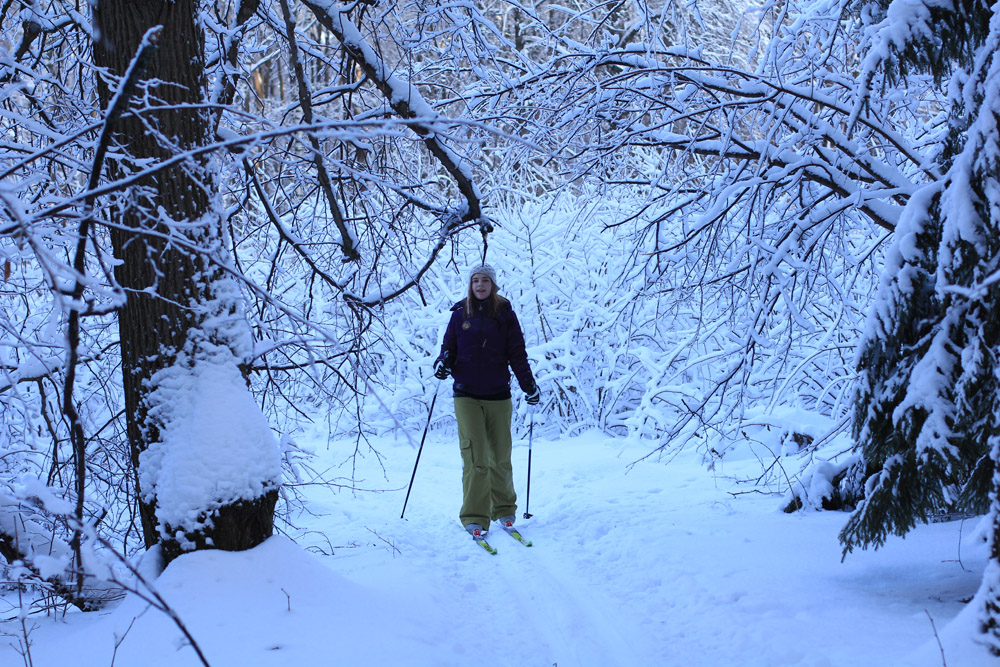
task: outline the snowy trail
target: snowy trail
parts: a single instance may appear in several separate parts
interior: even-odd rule
[[[580,667],[609,667],[657,664],[645,649],[650,644],[639,629],[642,620],[622,600],[628,597],[602,574],[602,563],[594,561],[596,544],[612,529],[606,517],[591,520],[594,475],[601,476],[604,463],[593,469],[585,457],[566,480],[556,463],[564,454],[552,447],[535,451],[532,509],[534,518],[517,522],[535,546],[521,546],[495,526],[488,538],[500,554],[491,556],[477,547],[463,534],[455,516],[460,503],[460,463],[456,448],[447,438],[427,442],[404,522],[388,520],[377,531],[394,535],[402,555],[394,561],[408,560],[406,570],[420,572],[434,592],[435,605],[459,609],[452,617],[459,619],[453,629],[458,636],[482,637],[486,652],[498,665],[564,665]],[[515,447],[515,471],[523,504],[526,448]],[[365,500],[382,505],[388,513],[396,493]],[[388,470],[390,484],[396,479],[409,479],[405,466]],[[332,520],[323,532],[343,532],[346,527]],[[355,520],[372,519],[371,513],[355,514]],[[628,558],[622,552],[613,558]]]
[[[735,494],[734,478],[760,475],[757,460],[728,462],[713,476],[695,457],[627,466],[644,452],[597,434],[535,442],[530,520],[517,522],[535,545],[527,549],[495,528],[489,538],[500,554],[492,556],[477,547],[459,525],[460,461],[452,438],[430,434],[404,520],[398,518],[416,450],[387,438],[374,442],[378,452],[345,462],[341,447],[318,446],[316,468],[335,476],[357,471],[357,486],[381,493],[307,485],[308,510],[282,526],[287,535],[244,553],[202,552],[178,558],[155,583],[179,613],[214,667],[356,666],[459,667],[475,664],[503,667],[849,667],[895,665],[941,667],[933,619],[952,667],[994,667],[994,659],[970,648],[962,601],[977,589],[986,552],[973,538],[975,522],[923,526],[879,551],[854,554],[842,563],[836,536],[846,516],[839,513],[781,514],[779,495]],[[125,667],[187,667],[201,664],[167,618],[133,597],[101,614],[32,619],[33,667],[68,664]],[[13,622],[0,625],[0,664],[24,664],[15,647],[19,629]],[[526,447],[516,442],[514,458],[518,492],[524,493]]]
[[[858,655],[885,655],[884,665],[934,639],[928,612],[942,625],[961,610],[960,599],[976,590],[978,570],[941,564],[956,546],[958,526],[929,526],[907,539],[916,549],[902,543],[891,544],[881,552],[856,554],[842,564],[836,536],[845,516],[836,512],[787,516],[779,512],[780,496],[732,496],[729,477],[714,478],[692,456],[667,465],[652,463],[627,468],[641,450],[620,454],[604,437],[536,444],[531,520],[519,524],[536,545],[527,550],[494,530],[490,540],[501,554],[470,553],[442,551],[416,569],[434,568],[443,559],[455,558],[458,565],[450,574],[486,602],[470,614],[487,617],[492,632],[507,635],[520,649],[508,651],[503,665],[743,665],[747,667],[857,665]],[[417,481],[415,520],[440,521],[458,508],[457,455],[447,440],[436,443]],[[889,557],[903,569],[887,581],[885,552],[903,554]],[[515,470],[523,493],[523,447],[515,449]],[[442,604],[451,604],[445,591],[457,583],[446,579],[433,584],[442,591]],[[738,462],[729,466],[729,474],[740,475]],[[950,591],[941,598],[934,586]]]

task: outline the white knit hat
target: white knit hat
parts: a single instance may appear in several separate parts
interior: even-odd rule
[[[494,268],[487,264],[484,264],[473,267],[468,274],[468,278],[470,282],[475,274],[483,274],[490,278],[491,282],[495,285],[497,284],[496,275]]]

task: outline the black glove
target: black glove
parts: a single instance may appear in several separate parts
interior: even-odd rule
[[[448,378],[451,373],[451,369],[444,364],[442,360],[437,360],[434,365],[434,376],[440,380],[444,380]]]
[[[536,384],[531,392],[527,394],[526,399],[527,404],[534,406],[538,404],[540,400],[540,392]]]

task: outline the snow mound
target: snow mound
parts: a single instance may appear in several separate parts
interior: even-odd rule
[[[427,661],[419,658],[419,629],[435,610],[410,608],[398,597],[389,600],[378,590],[349,581],[285,537],[273,537],[251,550],[240,552],[205,550],[184,554],[173,561],[153,585],[182,620],[211,666],[356,665],[366,664],[433,665],[434,646],[426,645]],[[194,650],[167,615],[150,609],[140,595],[132,595],[112,613],[113,635],[122,639],[115,655],[114,665],[153,667],[177,667],[200,664]],[[91,664],[107,664],[114,649],[111,633],[105,633],[103,654]],[[380,627],[387,641],[359,642],[355,638],[378,636]]]

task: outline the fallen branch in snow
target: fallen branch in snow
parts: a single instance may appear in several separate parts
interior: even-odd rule
[[[386,544],[391,550],[393,554],[402,554],[398,547],[393,543],[389,541],[374,530],[370,528],[366,527],[367,530],[378,538],[382,542]]]
[[[945,653],[933,619],[928,610],[924,608],[924,611],[928,618],[931,624],[933,633],[936,641],[940,650],[941,654],[942,663],[943,667],[947,667],[947,661],[946,663]]]

